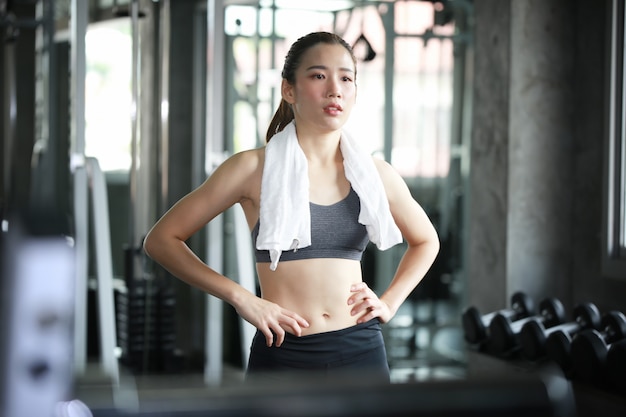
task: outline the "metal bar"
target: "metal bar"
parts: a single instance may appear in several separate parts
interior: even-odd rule
[[[169,195],[169,89],[170,33],[170,4],[169,0],[162,0],[160,8],[160,25],[159,60],[161,64],[159,77],[160,81],[160,104],[159,108],[160,122],[159,128],[160,138],[160,163],[161,169],[160,182],[160,193],[161,195],[160,208],[166,208],[170,206],[168,195]]]
[[[390,5],[387,9],[387,13],[382,16],[383,26],[385,30],[385,35],[384,94],[385,110],[384,114],[383,151],[385,160],[391,163],[391,155],[393,144],[393,100],[394,78],[395,44],[395,32],[394,23],[395,17],[394,10],[394,6]],[[389,272],[394,270],[396,262],[394,262],[394,252],[398,250],[394,248],[386,251],[376,251],[376,276],[375,289],[380,290],[388,285],[390,278]]]
[[[250,231],[243,210],[239,204],[233,207],[234,214],[235,238],[237,261],[238,280],[241,285],[253,294],[256,292],[256,272],[253,254],[252,247],[249,243],[250,237]],[[255,334],[256,328],[240,316],[239,316],[241,335],[241,347],[242,361],[245,369],[247,366],[249,349]]]
[[[31,207],[44,208],[44,210],[58,210],[56,201],[60,184],[55,169],[55,165],[57,161],[58,133],[58,108],[56,100],[58,99],[56,51],[55,53],[55,0],[37,2],[36,13],[42,24],[36,29],[36,52],[39,56],[37,70],[38,74],[36,92],[36,130],[35,143],[33,148],[32,163],[33,171],[31,191]]]
[[[101,170],[96,158],[88,157],[86,161],[92,188],[93,223],[95,239],[95,253],[97,277],[97,289],[101,364],[104,370],[111,378],[114,386],[119,386],[119,371],[117,359],[115,355],[116,341],[116,331],[115,312],[113,292],[113,274],[108,203],[105,175]]]
[[[206,330],[205,351],[206,361],[204,373],[204,379],[206,384],[210,386],[217,386],[221,383],[223,366],[222,367],[223,353],[223,316],[222,301],[218,298],[211,295],[207,294],[206,299],[207,306],[206,311]],[[208,250],[207,263],[215,270],[219,273],[223,273],[223,238],[224,222],[223,215],[219,215],[209,223],[207,236],[208,242]]]
[[[192,171],[192,188],[197,188],[205,179],[206,173],[204,163],[204,158],[206,154],[206,135],[205,131],[206,127],[205,113],[206,91],[203,91],[199,88],[193,88],[193,108]],[[207,31],[206,22],[206,8],[199,8],[195,17],[194,15],[194,29],[193,76],[193,86],[206,86],[206,53],[207,49],[206,38]]]
[[[223,61],[225,40],[224,21],[224,0],[208,0],[207,5],[207,60],[208,64],[207,79],[207,113],[206,118],[207,148],[207,170],[209,174],[223,161],[224,153],[224,112],[223,107],[224,87],[223,83],[224,75]],[[206,362],[204,375],[206,385],[218,385],[221,381],[222,376],[223,326],[222,301],[215,297],[207,295],[206,339],[205,344]],[[207,262],[212,268],[221,273],[223,269],[223,214],[208,224],[207,243]]]
[[[393,145],[393,100],[395,57],[395,29],[394,25],[395,17],[394,6],[391,5],[382,19],[386,34],[385,39],[385,57],[384,100],[385,104],[384,125],[384,157],[386,161],[391,162],[391,153]]]
[[[128,212],[129,220],[129,246],[134,249],[137,245],[136,216],[137,218],[137,190],[139,159],[139,154],[138,150],[140,137],[139,130],[140,104],[139,99],[140,77],[140,67],[139,44],[140,40],[139,35],[139,9],[138,0],[131,0],[130,7],[132,48],[131,55],[131,142],[131,166],[129,172],[129,208]]]
[[[71,151],[70,168],[74,174],[74,217],[76,261],[76,284],[75,309],[74,364],[76,373],[80,375],[84,373],[86,365],[87,349],[87,289],[88,267],[88,236],[89,232],[88,211],[88,195],[87,174],[85,164],[85,83],[86,69],[85,38],[88,20],[88,3],[80,0],[72,0],[71,9],[70,37],[71,47],[71,88],[72,92],[71,131]]]
[[[15,42],[3,42],[4,66],[4,81],[3,126],[2,149],[3,155],[2,182],[1,180],[2,191],[0,194],[0,220],[6,220],[7,212],[11,209],[12,201],[12,173],[14,164],[13,162],[13,146],[15,142],[17,119],[16,78],[16,53]]]

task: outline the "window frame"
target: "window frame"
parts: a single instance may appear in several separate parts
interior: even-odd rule
[[[607,86],[608,107],[607,136],[605,154],[605,189],[603,217],[603,231],[602,266],[603,274],[610,278],[626,279],[626,117],[623,113],[626,109],[626,55],[623,50],[626,45],[626,31],[625,24],[626,9],[623,2],[616,0],[612,0],[609,12],[610,23],[609,56],[609,76]]]

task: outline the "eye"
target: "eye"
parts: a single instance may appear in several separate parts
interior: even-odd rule
[[[319,73],[317,73],[312,75],[312,78],[321,80],[325,78],[323,74]]]
[[[351,77],[345,76],[343,76],[342,79],[342,81],[348,82],[352,82],[353,81]]]

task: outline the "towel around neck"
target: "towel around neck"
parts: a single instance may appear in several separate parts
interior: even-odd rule
[[[260,226],[255,248],[270,251],[270,270],[276,270],[282,251],[295,250],[311,245],[308,165],[306,157],[297,139],[295,124],[293,121],[280,132],[273,136],[266,146],[260,198]],[[382,251],[402,242],[402,235],[392,217],[383,184],[371,156],[360,149],[347,132],[343,131],[340,141],[340,147],[344,161],[344,169],[346,177],[361,200],[361,210],[359,214],[359,222],[365,226],[371,241]]]

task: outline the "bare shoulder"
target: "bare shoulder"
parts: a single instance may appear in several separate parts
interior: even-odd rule
[[[265,147],[258,148],[242,151],[237,153],[228,158],[218,169],[235,170],[243,174],[253,174],[258,171],[262,171],[265,154]]]
[[[390,175],[398,175],[396,170],[386,161],[380,158],[372,156],[372,159],[381,177],[386,177]]]
[[[372,157],[373,160],[379,174],[388,197],[390,200],[404,197],[408,197],[410,193],[404,180],[397,171],[391,164],[384,160],[376,157]]]
[[[239,202],[243,200],[256,200],[259,198],[261,181],[264,162],[265,148],[258,148],[239,152],[231,156],[222,163],[209,177],[205,182],[203,186],[205,193],[209,193],[215,196],[219,195],[233,202]]]
[[[404,238],[410,245],[415,245],[427,241],[437,241],[437,234],[426,213],[421,206],[413,197],[409,187],[402,176],[398,173],[396,169],[387,162],[383,160],[374,158],[376,167],[380,175],[388,199],[391,212],[395,222],[401,231]]]
[[[262,174],[265,152],[263,147],[239,152],[231,156],[227,159],[211,174],[210,179],[234,183],[239,183],[253,180]]]

